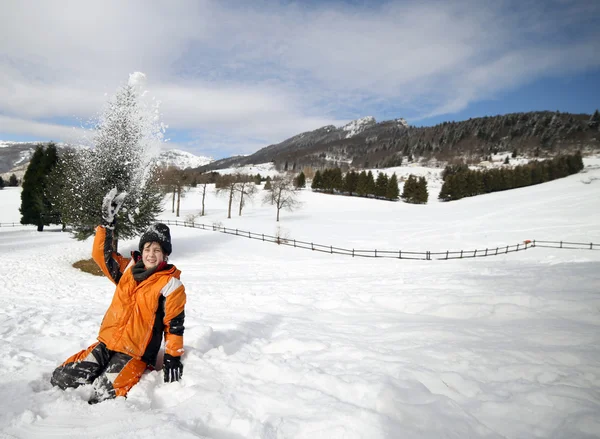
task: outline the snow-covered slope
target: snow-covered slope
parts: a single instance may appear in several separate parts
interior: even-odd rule
[[[15,173],[17,177],[22,178],[38,142],[18,142],[0,141],[0,175],[6,176]],[[159,163],[166,166],[173,166],[182,169],[199,167],[214,161],[211,157],[197,156],[188,152],[176,149],[172,149],[161,152],[158,158]],[[64,147],[69,146],[60,142],[57,146],[59,150]]]
[[[314,252],[206,230],[172,226],[173,250],[170,261],[180,267],[187,294],[183,381],[164,385],[160,372],[147,372],[127,397],[88,406],[89,386],[64,392],[49,385],[51,371],[68,356],[94,342],[103,315],[115,289],[110,281],[77,271],[70,264],[90,255],[91,241],[77,242],[57,228],[39,234],[34,227],[0,227],[0,251],[4,255],[0,277],[0,437],[19,438],[215,438],[219,439],[356,438],[600,438],[600,251],[535,248],[494,257],[451,261],[419,261],[355,258]],[[440,250],[468,250],[542,239],[600,243],[600,160],[585,159],[585,172],[541,185],[443,203],[415,205],[300,191],[301,209],[282,213],[278,224],[274,206],[247,200],[242,215],[227,219],[227,199],[216,197],[211,186],[205,201],[207,215],[196,222],[334,246],[365,249]],[[0,222],[18,221],[19,187],[0,190]],[[202,204],[200,189],[191,189],[182,200],[182,219],[197,215]],[[123,254],[137,247],[137,240],[119,242]],[[174,220],[167,197],[163,217]]]
[[[214,159],[210,157],[201,156],[197,156],[188,152],[176,149],[172,149],[167,151],[162,152],[159,157],[158,160],[161,165],[175,167],[180,169],[195,168],[211,163]]]
[[[346,138],[352,137],[362,132],[367,128],[376,124],[375,118],[371,116],[367,116],[350,122],[341,128],[342,130],[346,132]]]

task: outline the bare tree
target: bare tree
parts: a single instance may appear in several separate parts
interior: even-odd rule
[[[198,185],[201,189],[202,195],[202,205],[201,216],[205,216],[205,200],[207,188],[210,179],[208,175],[204,174],[203,174],[199,176],[198,181]]]
[[[228,196],[228,214],[227,218],[230,219],[231,217],[231,209],[233,200],[235,195],[236,181],[237,176],[233,175],[224,175],[218,178],[215,190],[217,195],[222,196]]]
[[[240,200],[239,209],[239,216],[243,215],[242,214],[242,210],[245,204],[245,200],[252,199],[257,192],[256,186],[250,176],[244,176],[237,174],[237,180],[238,180],[235,184],[235,190],[239,196]]]
[[[298,199],[298,194],[293,184],[293,180],[291,176],[286,176],[284,177],[276,178],[271,181],[271,187],[263,197],[263,204],[275,204],[277,211],[277,222],[279,221],[281,208],[289,211],[293,211],[302,205]]]
[[[184,171],[174,167],[169,167],[162,173],[161,182],[164,186],[166,191],[172,192],[172,212],[175,212],[178,218],[180,215],[180,200],[186,190],[186,186],[189,182],[188,174]]]

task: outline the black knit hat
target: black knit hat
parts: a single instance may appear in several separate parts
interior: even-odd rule
[[[163,251],[166,255],[170,255],[172,251],[172,247],[171,240],[170,231],[168,226],[162,223],[157,223],[150,226],[143,234],[140,239],[139,244],[139,251],[143,253],[143,248],[146,243],[151,242],[157,242],[161,247]]]

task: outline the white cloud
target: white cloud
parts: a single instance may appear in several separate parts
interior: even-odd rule
[[[38,135],[53,136],[59,126],[42,122],[47,119],[70,118],[87,119],[101,110],[103,103],[135,70],[147,74],[149,92],[162,102],[163,120],[173,129],[222,139],[227,148],[248,152],[243,145],[266,145],[306,130],[331,123],[339,125],[354,117],[375,115],[390,107],[399,117],[409,113],[420,118],[459,111],[479,100],[488,98],[545,76],[575,73],[600,66],[600,34],[590,18],[600,14],[600,6],[593,2],[561,2],[549,0],[544,9],[536,2],[391,2],[359,6],[339,2],[308,6],[302,3],[187,1],[145,3],[139,0],[127,2],[62,1],[60,9],[53,2],[8,2],[0,19],[0,114],[21,121],[17,126],[24,130],[28,121]]]
[[[67,142],[79,143],[82,138],[89,133],[85,129],[56,124],[33,121],[28,119],[22,119],[0,115],[0,133],[12,134],[46,138],[49,140],[59,140]]]

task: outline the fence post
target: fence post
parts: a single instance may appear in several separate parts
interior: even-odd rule
[[[426,251],[426,260],[430,260],[431,259],[430,252],[431,251]]]
[[[593,243],[590,243],[590,250],[593,250]]]
[[[448,260],[449,256],[449,251],[447,250],[446,254],[446,258],[444,259]]]
[[[312,242],[311,243],[311,250],[315,251],[314,250],[314,246]]]
[[[499,250],[498,246],[496,249],[495,255],[497,255]]]
[[[487,256],[488,254],[488,250],[486,247],[484,256]]]
[[[463,257],[463,250],[461,250],[460,255],[461,260]]]
[[[377,251],[375,248],[374,253],[374,257],[377,258]]]
[[[352,257],[356,256],[354,254],[354,247],[352,250]]]
[[[294,240],[294,247],[296,247],[296,241],[294,238],[293,242]]]
[[[265,240],[264,235],[263,233],[262,235],[262,241],[264,241]]]
[[[516,251],[519,251],[519,247],[520,245],[518,242],[517,246]]]
[[[237,237],[238,234],[238,229],[235,229],[235,233]]]
[[[249,230],[248,235],[248,237],[251,238],[251,233]]]
[[[473,257],[476,257],[477,255],[477,250],[475,250],[474,253]]]
[[[401,250],[399,250],[399,259],[402,259],[401,252]]]
[[[560,248],[562,248],[562,241],[560,241]]]

